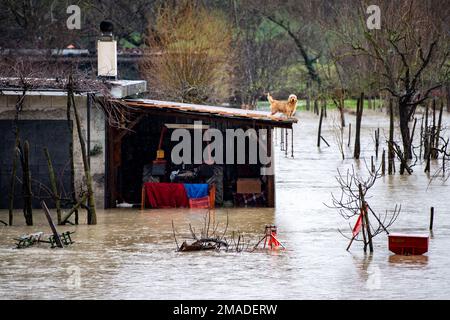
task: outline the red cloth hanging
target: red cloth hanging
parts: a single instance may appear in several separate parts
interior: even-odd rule
[[[268,244],[270,247],[271,248],[277,248],[281,245],[279,241],[277,240],[275,236],[276,236],[276,232],[272,232],[270,237],[269,240]]]
[[[187,196],[186,191],[183,184],[179,183],[154,183],[150,182],[144,184],[147,198],[147,203],[153,208],[178,208],[182,207],[187,208],[189,207],[189,200]]]
[[[361,210],[361,213],[358,218],[356,223],[352,231],[353,237],[356,237],[359,233],[361,229],[362,225],[363,212]]]

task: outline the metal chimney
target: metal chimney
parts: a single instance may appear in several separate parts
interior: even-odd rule
[[[101,36],[97,42],[98,68],[98,78],[111,79],[116,80],[118,72],[117,71],[117,43],[114,39],[113,32],[113,24],[108,21],[102,21],[100,24]]]

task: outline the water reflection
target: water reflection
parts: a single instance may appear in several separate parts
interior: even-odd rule
[[[368,274],[367,272],[370,266],[373,259],[373,254],[368,253],[370,254],[364,254],[362,257],[352,254],[353,261],[356,267],[359,272],[357,273],[360,275],[362,279],[367,280]]]
[[[426,266],[428,263],[429,258],[428,255],[413,255],[409,256],[399,255],[390,255],[389,258],[389,263],[394,264],[404,265],[411,266]]]

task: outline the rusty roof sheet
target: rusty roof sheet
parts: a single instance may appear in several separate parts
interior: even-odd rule
[[[288,118],[284,115],[277,114],[273,115],[267,111],[249,110],[227,107],[214,106],[193,104],[164,101],[144,99],[126,99],[125,102],[128,106],[147,108],[163,109],[183,112],[194,113],[209,114],[215,117],[231,118],[251,120],[256,120],[269,123],[276,126],[276,123],[287,125],[291,125],[299,120],[295,118]]]

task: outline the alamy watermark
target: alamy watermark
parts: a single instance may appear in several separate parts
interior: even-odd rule
[[[67,7],[66,12],[66,13],[71,15],[66,19],[66,25],[69,30],[80,30],[81,28],[81,10],[79,6],[77,5],[71,5]]]
[[[369,30],[380,30],[381,28],[381,10],[379,6],[377,5],[369,5],[367,8],[366,13],[369,15],[366,21],[366,25]]]
[[[68,277],[66,281],[66,285],[69,290],[79,289],[81,286],[81,271],[79,266],[72,265],[68,267],[67,266],[66,272],[68,275]]]
[[[226,129],[225,134],[220,130],[213,128],[209,128],[203,131],[203,126],[201,121],[194,121],[194,130],[182,129],[176,129],[172,132],[171,141],[179,142],[173,148],[171,154],[171,160],[175,165],[188,164],[261,164],[261,175],[274,175],[272,159],[272,154],[268,155],[271,142],[268,137],[268,129],[248,129],[244,131],[243,129]]]

